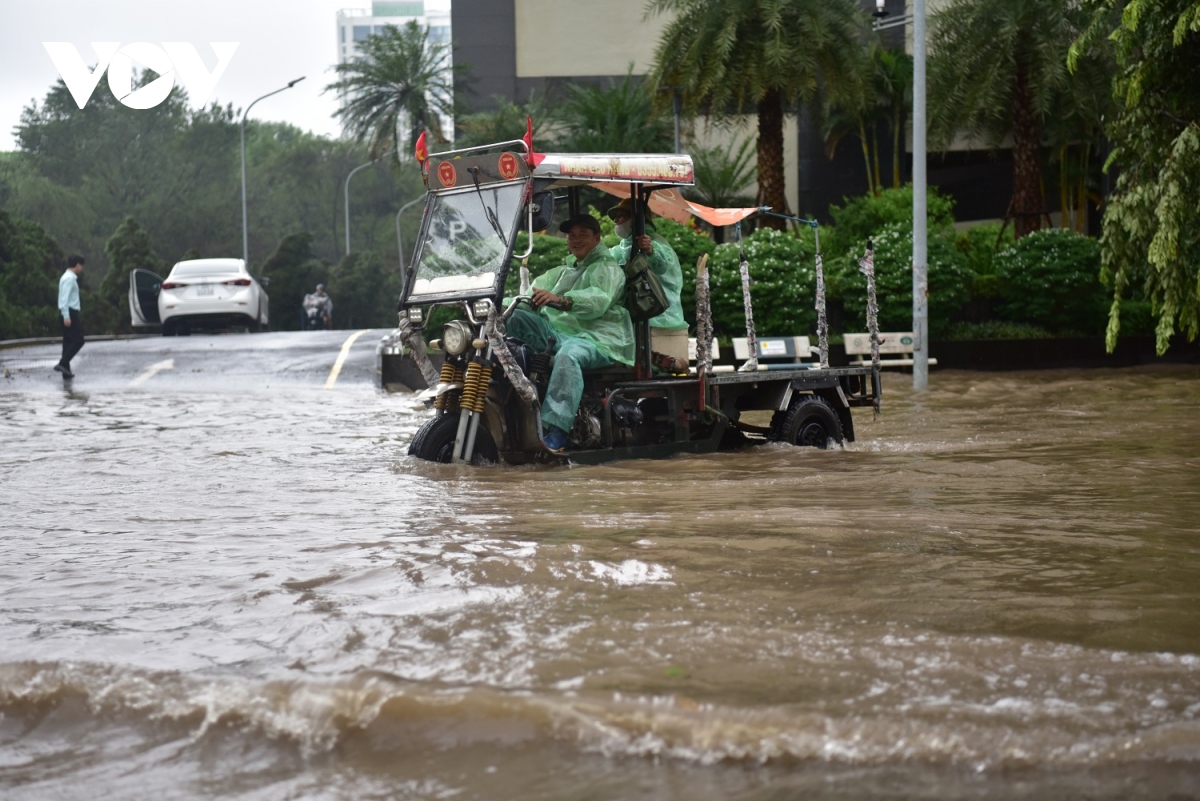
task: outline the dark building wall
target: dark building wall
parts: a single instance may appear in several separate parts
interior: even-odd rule
[[[512,102],[517,100],[515,10],[513,0],[453,0],[451,18],[456,62],[469,64],[469,81],[456,87],[469,111],[489,110],[496,107],[494,96],[499,95]]]

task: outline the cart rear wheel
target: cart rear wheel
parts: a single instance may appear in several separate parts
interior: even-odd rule
[[[444,463],[450,463],[458,429],[459,413],[441,415],[428,421],[416,434],[408,450],[409,455],[429,461]],[[477,465],[499,462],[498,452],[491,434],[481,422],[477,430],[475,444],[471,464]]]
[[[824,399],[814,396],[808,396],[797,400],[774,428],[772,439],[798,446],[826,449],[832,443],[840,446],[844,440],[843,430],[837,415]]]

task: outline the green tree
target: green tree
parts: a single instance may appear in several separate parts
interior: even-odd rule
[[[369,143],[372,156],[378,158],[393,149],[399,150],[414,142],[422,131],[429,129],[440,142],[448,141],[447,131],[443,131],[441,118],[454,115],[453,75],[461,73],[464,67],[451,64],[452,49],[449,44],[429,41],[428,32],[411,20],[403,26],[385,26],[382,33],[375,34],[360,44],[361,56],[335,66],[339,79],[326,86],[325,91],[336,91],[347,96],[347,102],[337,113],[356,139]]]
[[[279,241],[274,252],[263,263],[262,276],[269,281],[267,290],[270,301],[270,324],[276,330],[298,330],[302,328],[302,307],[304,295],[313,292],[317,283],[329,283],[331,271],[330,265],[317,257],[313,247],[314,237],[310,232],[304,231],[285,236]],[[337,297],[334,311],[340,313]]]
[[[1077,70],[1088,52],[1106,36],[1113,44],[1118,69],[1112,84],[1118,110],[1106,127],[1113,149],[1106,166],[1119,167],[1115,188],[1105,207],[1102,240],[1102,277],[1113,289],[1106,344],[1111,352],[1121,329],[1121,302],[1139,282],[1157,318],[1156,345],[1159,354],[1165,353],[1174,332],[1181,331],[1193,342],[1200,331],[1200,230],[1195,224],[1196,209],[1200,207],[1200,37],[1200,1],[1183,0],[1099,0],[1090,27],[1071,50],[1071,67]]]
[[[651,0],[648,13],[675,13],[657,44],[651,78],[654,87],[680,85],[689,110],[718,115],[756,111],[758,124],[757,159],[760,202],[779,212],[788,213],[784,182],[783,127],[785,110],[816,99],[820,91],[837,95],[856,79],[854,65],[865,17],[852,0]],[[778,228],[784,227],[784,221],[771,217],[766,224]]]
[[[367,251],[348,254],[333,270],[328,290],[335,302],[335,326],[346,328],[383,327],[396,325],[396,314],[401,287],[401,279],[394,265],[385,264],[375,252]]]
[[[110,265],[100,284],[99,297],[117,316],[115,322],[119,330],[128,330],[131,323],[128,295],[130,274],[136,269],[143,269],[160,274],[165,273],[166,265],[153,251],[149,234],[131,217],[127,217],[117,228],[104,247]]]
[[[1067,50],[1083,29],[1087,18],[1074,0],[956,0],[932,17],[929,78],[930,132],[932,141],[947,148],[959,132],[981,136],[993,146],[1012,136],[1013,172],[1013,194],[1010,209],[1019,238],[1038,228],[1045,209],[1042,193],[1041,150],[1047,121],[1068,102],[1073,85],[1066,67]]]
[[[0,340],[55,335],[60,329],[57,307],[58,279],[66,267],[65,257],[56,242],[36,223],[15,217],[0,208]]]
[[[825,121],[822,130],[828,157],[832,159],[842,139],[849,135],[858,137],[864,162],[868,191],[877,194],[882,187],[882,178],[880,173],[877,128],[886,117],[885,112],[888,99],[879,55],[883,50],[874,42],[870,47],[857,51],[854,66],[857,73],[856,80],[848,83],[846,90],[835,96],[827,96],[824,105]]]

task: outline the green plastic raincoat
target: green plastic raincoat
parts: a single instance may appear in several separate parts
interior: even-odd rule
[[[669,303],[668,308],[661,314],[650,320],[650,327],[674,331],[685,330],[689,327],[683,315],[681,304],[681,293],[683,282],[682,270],[677,256],[670,244],[655,230],[652,224],[646,223],[646,232],[651,238],[653,251],[649,256],[651,268],[659,278]],[[612,252],[618,264],[623,265],[628,261],[633,244],[631,236],[623,240],[613,247]]]
[[[634,364],[635,336],[629,314],[624,305],[624,273],[604,244],[600,243],[579,263],[572,254],[564,265],[552,269],[534,279],[533,286],[570,299],[573,307],[567,312],[543,307],[536,312],[518,308],[506,324],[508,334],[522,340],[535,350],[544,351],[551,336],[555,338],[554,361],[541,413],[543,424],[570,432],[583,392],[583,370],[600,368],[618,362],[628,365]]]

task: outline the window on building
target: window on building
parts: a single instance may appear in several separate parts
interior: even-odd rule
[[[353,39],[355,42],[364,41],[371,36],[371,26],[363,26],[357,25],[353,27]]]
[[[449,43],[451,40],[451,28],[448,26],[431,26],[428,30],[428,37],[430,42],[437,43]]]

